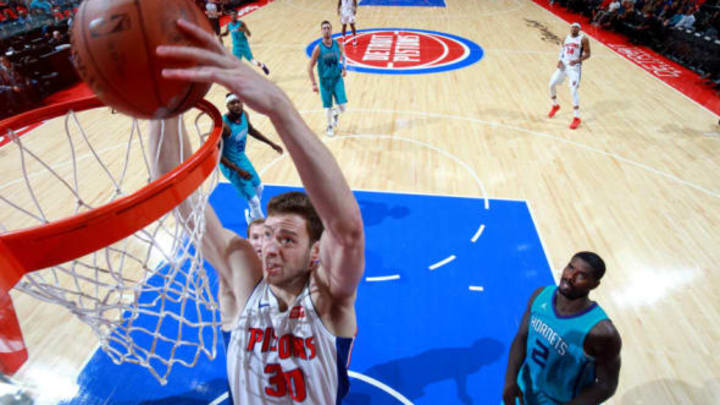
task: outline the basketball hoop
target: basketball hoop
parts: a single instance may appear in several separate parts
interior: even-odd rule
[[[94,115],[90,121],[78,114],[99,114],[103,112],[81,113],[105,105],[93,96],[31,111],[0,122],[0,133],[12,141],[19,154],[19,179],[11,192],[0,184],[0,206],[9,205],[12,216],[0,214],[0,371],[13,374],[27,359],[27,353],[8,291],[13,287],[42,300],[63,305],[94,330],[103,349],[116,364],[127,362],[144,366],[164,385],[174,363],[193,367],[201,353],[214,359],[219,319],[217,305],[210,287],[199,242],[204,232],[204,212],[210,193],[216,184],[222,119],[218,109],[203,99],[195,107],[212,120],[203,137],[196,117],[197,150],[177,167],[152,181],[152,168],[158,157],[151,156],[137,120],[133,119],[128,139],[110,148],[100,148],[92,144],[114,140],[111,135],[92,134],[86,129],[107,122],[109,127],[119,120],[129,121],[126,116],[106,114],[101,121]],[[34,151],[31,144],[15,134],[22,127],[62,116],[72,160],[54,162]],[[190,218],[181,216],[176,206],[186,200],[192,207]],[[48,187],[45,182],[41,187],[38,180],[53,181],[53,191],[43,202],[40,194]],[[124,162],[115,155],[106,158],[106,152],[123,149]],[[133,172],[136,160],[145,164],[144,173]],[[61,194],[75,200],[74,204],[58,202]],[[3,217],[9,221],[21,218],[18,226],[3,224]],[[66,212],[55,213],[58,204],[67,205]],[[184,125],[180,124],[177,136],[182,138]],[[105,186],[87,186],[104,180]]]

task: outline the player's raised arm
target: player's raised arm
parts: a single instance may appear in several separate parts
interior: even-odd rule
[[[178,23],[182,30],[205,47],[171,46],[161,46],[156,50],[159,55],[196,64],[193,68],[163,70],[163,76],[168,78],[221,84],[233,92],[251,108],[269,117],[291,156],[309,196],[326,229],[321,241],[321,266],[320,279],[326,283],[328,293],[335,299],[351,299],[354,295],[364,269],[364,232],[359,207],[335,159],[325,146],[309,128],[286,95],[279,88],[234,57],[209,34],[193,24],[180,19]]]
[[[232,323],[255,283],[261,278],[262,272],[259,260],[248,242],[229,230],[224,228],[212,207],[208,205],[205,210],[205,232],[201,241],[203,254],[217,272],[228,294],[219,298],[224,323]],[[153,177],[157,178],[173,169],[190,156],[192,150],[183,123],[183,134],[181,139],[177,136],[181,118],[176,117],[161,121],[151,121],[149,137],[150,156],[158,156],[157,162],[153,161]],[[193,227],[197,225],[193,223],[192,210],[189,199],[180,204],[179,209],[183,218],[187,219]]]

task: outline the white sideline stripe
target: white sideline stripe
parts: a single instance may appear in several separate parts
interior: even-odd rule
[[[395,275],[381,276],[370,277],[366,277],[366,281],[371,282],[387,281],[400,279],[400,275],[396,274]]]
[[[448,257],[439,262],[436,263],[430,266],[429,265],[429,270],[434,270],[440,267],[445,265],[450,262],[456,259],[456,255],[452,255]]]
[[[413,403],[397,391],[385,384],[375,379],[353,371],[348,370],[348,376],[365,382],[378,388],[382,390],[390,395],[396,399],[404,405],[414,405]]]
[[[473,285],[469,286],[469,290],[472,291],[480,291],[480,292],[484,291],[484,287],[482,286],[471,286]]]
[[[485,225],[483,224],[481,224],[474,236],[471,238],[471,242],[474,243],[475,243],[482,233],[485,227]]]

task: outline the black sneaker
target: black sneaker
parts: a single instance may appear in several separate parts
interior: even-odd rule
[[[269,75],[270,72],[266,65],[263,64],[262,69],[266,75]]]

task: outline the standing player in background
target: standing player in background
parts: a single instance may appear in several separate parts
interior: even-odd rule
[[[347,25],[350,24],[352,32],[353,38],[353,46],[357,46],[356,31],[355,22],[357,7],[357,0],[338,0],[338,15],[340,15],[340,21],[342,25],[342,42],[344,45],[345,40]]]
[[[613,395],[617,387],[621,362],[620,354],[621,344],[619,333],[600,306],[588,298],[589,292],[598,286],[605,271],[605,264],[597,254],[590,252],[580,252],[575,254],[563,271],[559,285],[538,288],[532,295],[510,350],[503,394],[504,405],[526,405],[596,405],[605,401]]]
[[[220,35],[221,31],[219,19],[220,14],[218,10],[217,1],[219,0],[208,0],[205,6],[205,13],[208,18],[215,33],[218,37],[221,43],[223,43],[222,37]]]
[[[322,21],[321,26],[322,39],[313,51],[308,67],[308,73],[311,78],[313,92],[319,92],[313,69],[317,62],[320,84],[319,88],[328,123],[326,132],[327,136],[332,137],[337,126],[339,115],[345,111],[347,102],[343,77],[346,76],[345,60],[343,52],[343,46],[331,37],[332,33],[332,27],[329,21]],[[333,109],[333,97],[337,105]]]
[[[243,110],[243,106],[237,95],[230,93],[226,96],[227,113],[223,115],[224,128],[223,133],[223,149],[220,164],[220,169],[224,176],[233,184],[240,195],[247,200],[250,208],[249,213],[246,209],[246,220],[248,224],[257,219],[264,217],[261,206],[262,184],[259,176],[245,153],[248,134],[257,139],[267,144],[279,153],[283,153],[283,148],[274,143],[264,136],[251,125],[247,115]]]
[[[580,24],[576,22],[571,25],[571,33],[565,38],[557,66],[557,69],[552,76],[549,85],[550,93],[552,101],[552,108],[547,117],[552,118],[560,108],[556,98],[556,85],[560,84],[567,75],[569,79],[569,85],[573,101],[573,107],[574,117],[569,127],[571,129],[576,129],[580,124],[578,88],[580,83],[582,62],[591,56],[589,41],[587,37],[580,33]]]
[[[262,257],[262,248],[264,233],[264,218],[260,218],[254,220],[249,223],[247,230],[247,238],[249,242],[255,251],[258,255],[258,257]]]
[[[231,21],[227,24],[225,32],[220,36],[223,37],[231,34],[233,49],[232,51],[233,55],[240,59],[244,58],[253,64],[262,69],[265,74],[269,75],[269,70],[265,64],[255,59],[254,58],[249,45],[248,38],[252,35],[245,23],[238,18],[238,12],[234,10],[231,13]]]
[[[220,304],[222,321],[232,329],[227,356],[228,379],[235,404],[339,404],[349,389],[347,370],[351,348],[357,329],[355,303],[358,285],[364,273],[365,241],[362,217],[357,202],[332,154],[309,128],[284,92],[232,56],[211,35],[195,25],[183,20],[177,24],[199,47],[161,46],[156,51],[158,55],[185,63],[188,69],[163,69],[163,78],[217,84],[229,89],[253,110],[268,116],[291,156],[307,194],[296,192],[282,194],[269,201],[260,261],[248,241],[224,228],[211,207],[206,207],[202,248],[205,256],[229,289],[226,300]],[[190,155],[189,139],[185,134],[180,143],[175,136],[165,136],[159,151],[151,152],[159,158],[153,173],[157,175],[171,170]],[[151,146],[161,137],[163,126],[154,120],[151,125]],[[179,119],[166,119],[164,129],[178,134]],[[177,207],[191,221],[189,204],[187,200]]]

